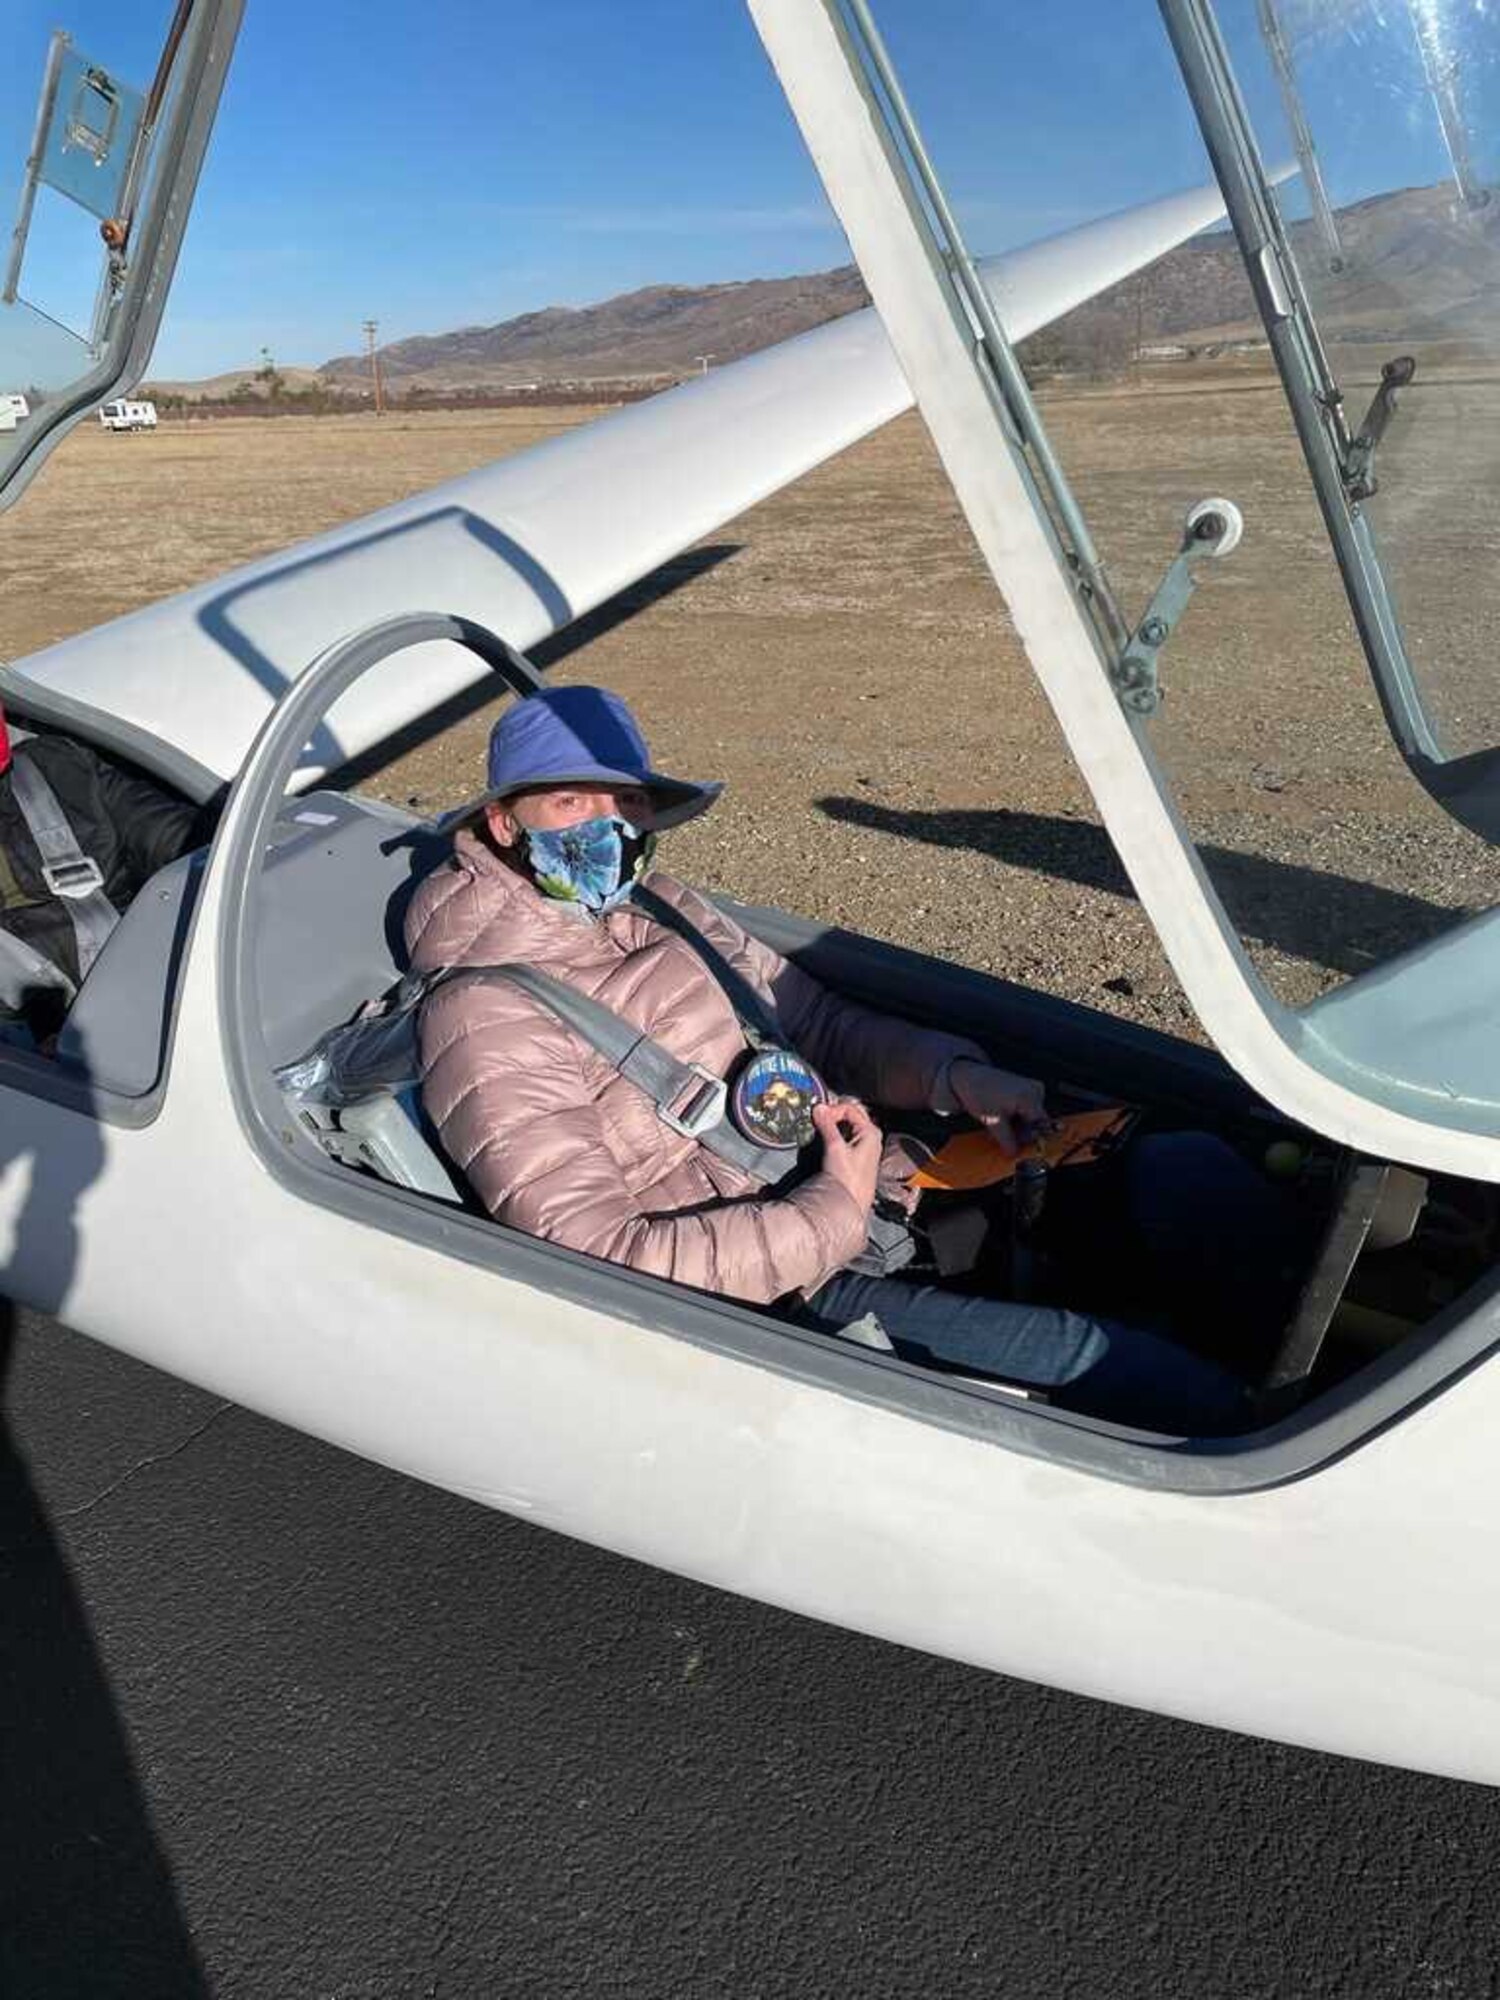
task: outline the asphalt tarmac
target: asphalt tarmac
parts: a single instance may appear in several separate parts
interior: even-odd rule
[[[406,2000],[554,2000],[574,1994],[732,2000],[928,1994],[1135,2000],[1488,1995],[1497,1992],[1499,1793],[1228,1736],[984,1675],[720,1595],[459,1502],[222,1404],[42,1320],[25,1318],[12,1348],[0,1458],[0,1993],[8,2000]]]

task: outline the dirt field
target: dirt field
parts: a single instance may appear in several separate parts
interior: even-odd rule
[[[1121,872],[915,418],[908,418],[726,527],[708,545],[632,595],[632,614],[602,631],[595,620],[554,673],[614,685],[639,707],[663,768],[730,784],[719,810],[671,840],[670,866],[706,884],[904,942],[1185,1033],[1196,1029]],[[1324,544],[1277,388],[1234,380],[1052,397],[1047,416],[1128,609],[1138,612],[1175,548],[1185,506],[1220,491],[1240,502],[1248,527],[1240,553],[1211,571],[1164,663],[1169,699],[1153,735],[1220,891],[1274,989],[1297,1001],[1497,896],[1497,859],[1426,800],[1389,744]],[[11,658],[590,417],[590,411],[515,411],[167,425],[154,435],[112,437],[86,427],[62,449],[16,512],[0,518],[0,654]],[[381,794],[436,808],[480,787],[486,710],[365,780]]]

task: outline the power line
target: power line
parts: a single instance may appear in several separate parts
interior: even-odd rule
[[[384,416],[386,412],[386,387],[380,378],[380,349],[376,344],[376,333],[380,328],[380,320],[365,320],[364,325],[364,347],[370,359],[370,375],[376,394],[376,416]]]

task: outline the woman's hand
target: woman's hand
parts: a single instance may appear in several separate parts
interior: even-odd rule
[[[822,1169],[849,1192],[864,1215],[873,1207],[883,1148],[882,1133],[866,1108],[855,1100],[838,1100],[814,1106],[813,1123],[824,1144]]]
[[[979,1122],[1003,1149],[1013,1154],[1051,1125],[1044,1098],[1044,1087],[1040,1082],[970,1058],[961,1058],[952,1063],[947,1080],[951,1092],[962,1109]]]

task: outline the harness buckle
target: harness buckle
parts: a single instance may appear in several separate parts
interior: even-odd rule
[[[692,1081],[684,1086],[682,1110],[675,1110],[671,1104],[657,1105],[658,1118],[671,1130],[682,1136],[697,1140],[724,1120],[727,1102],[727,1085],[725,1080],[699,1065],[690,1066]]]
[[[96,861],[91,857],[81,856],[77,859],[42,865],[41,874],[48,891],[55,896],[71,899],[83,898],[103,888],[104,876]]]

